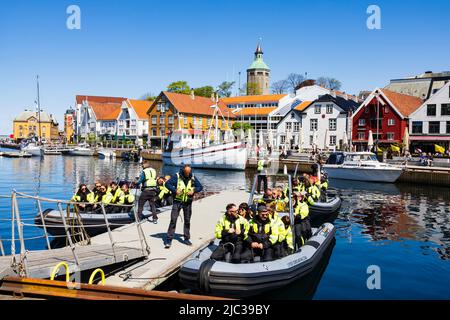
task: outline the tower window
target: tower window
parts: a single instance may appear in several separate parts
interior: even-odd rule
[[[264,75],[264,73],[263,72],[259,72],[256,74],[260,75]]]

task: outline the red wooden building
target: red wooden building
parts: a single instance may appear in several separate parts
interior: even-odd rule
[[[387,147],[395,143],[402,143],[405,131],[408,126],[408,119],[409,115],[422,105],[423,101],[419,98],[383,89],[377,88],[371,93],[353,115],[352,120],[352,142],[358,152],[367,150],[369,136],[369,132],[372,131],[374,144],[378,141],[378,145],[382,148]]]

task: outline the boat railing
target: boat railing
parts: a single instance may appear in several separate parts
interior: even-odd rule
[[[79,267],[80,263],[78,252],[80,246],[87,246],[91,244],[90,239],[84,225],[78,210],[70,210],[71,206],[83,204],[65,200],[61,200],[29,195],[13,190],[11,195],[0,195],[0,208],[9,207],[4,203],[9,201],[11,212],[10,218],[1,214],[0,223],[0,230],[6,230],[10,229],[10,238],[0,237],[0,254],[3,256],[11,256],[11,266],[20,271],[18,273],[26,276],[28,272],[27,257],[27,253],[31,246],[26,245],[28,241],[45,239],[46,246],[46,250],[52,250],[51,241],[60,238],[65,238],[67,246],[70,247],[75,264]],[[64,229],[63,235],[50,235],[43,210],[43,203],[52,204],[56,209],[61,219],[62,225],[52,225],[51,228],[60,228]],[[108,234],[110,244],[114,257],[116,257],[116,246],[121,242],[115,241],[112,231],[112,227],[118,227],[130,224],[110,223],[104,203],[96,203],[100,208],[100,213],[103,218],[104,222],[96,225],[98,227],[105,227]],[[138,234],[138,239],[133,241],[139,241],[143,256],[148,256],[150,252],[150,248],[146,240],[141,224],[137,216],[137,210],[134,210],[135,223]],[[38,214],[31,217],[24,217],[20,209],[19,202],[26,202],[27,200],[35,204]],[[10,242],[9,253],[5,252],[4,243]],[[34,228],[28,232],[23,231],[26,228]],[[17,242],[19,243],[19,251],[16,247]],[[117,206],[130,207],[126,205],[119,205]],[[66,205],[66,209],[62,208]],[[37,247],[35,243],[33,247]]]

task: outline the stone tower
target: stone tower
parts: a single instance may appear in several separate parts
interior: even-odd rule
[[[258,45],[255,54],[254,60],[250,67],[247,70],[247,95],[264,94],[270,94],[270,70],[266,63],[263,60],[263,52],[259,43]]]

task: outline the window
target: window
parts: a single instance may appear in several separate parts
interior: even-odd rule
[[[160,136],[165,136],[165,130],[166,129],[162,128],[160,130]]]
[[[326,107],[326,113],[328,114],[332,114],[333,112],[333,105],[331,104],[327,104]]]
[[[290,130],[288,131],[292,130],[292,124],[293,123],[290,122],[286,123],[286,130]]]
[[[291,119],[294,119],[295,117],[295,115],[293,111],[290,116],[291,116]]]
[[[195,116],[193,116],[193,123],[194,129],[196,127],[197,123],[197,117]]]
[[[369,113],[369,109],[366,105],[365,109],[365,113]]]
[[[188,118],[186,117],[182,118],[184,119],[184,126],[187,126],[188,122]]]
[[[165,124],[165,117],[164,116],[160,116],[160,124]]]
[[[329,119],[329,130],[332,131],[336,131],[337,124],[337,120],[335,119]]]
[[[157,124],[157,116],[152,116],[152,124],[155,125]]]
[[[312,145],[313,145],[313,141],[314,139],[312,135],[310,135],[310,139],[308,140],[310,140],[309,144]]]
[[[366,124],[366,120],[364,119],[359,119],[358,121],[358,125],[361,126],[365,126]]]
[[[446,124],[446,133],[449,134],[450,134],[450,121],[447,121]]]
[[[440,132],[440,122],[438,121],[432,121],[430,122],[429,123],[429,131],[430,135],[432,133],[436,134],[435,133],[439,134]]]
[[[174,122],[174,116],[169,116],[168,118],[168,122],[169,124],[173,124]]]
[[[421,121],[413,121],[412,124],[412,133],[415,134],[422,134],[423,132],[423,122]]]
[[[310,130],[312,131],[316,131],[318,128],[318,120],[316,119],[310,119]]]
[[[395,124],[395,119],[388,119],[388,126],[394,126]]]
[[[394,140],[394,133],[390,132],[388,132],[387,135],[387,140],[392,141]]]
[[[450,115],[450,104],[442,104],[441,107],[441,116]]]
[[[284,144],[286,141],[286,136],[282,135],[280,136],[281,138],[281,144]]]
[[[389,108],[390,107],[386,106],[384,108],[384,113],[387,113],[385,114],[389,113]]]
[[[358,132],[357,138],[359,139],[357,140],[365,140],[365,132]]]
[[[294,132],[299,132],[300,130],[300,123],[294,123]]]
[[[319,105],[315,105],[315,114],[321,114],[321,106]]]
[[[436,105],[434,104],[429,104],[431,105],[427,105],[427,116],[436,116]]]
[[[335,146],[336,144],[336,136],[332,135],[330,135],[330,146]]]

